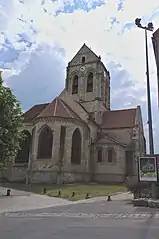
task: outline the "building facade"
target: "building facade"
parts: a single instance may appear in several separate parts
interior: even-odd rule
[[[13,164],[8,170],[8,179],[11,181],[29,181],[33,183],[45,182],[50,183],[71,183],[80,182],[119,183],[124,181],[127,176],[136,176],[137,172],[136,161],[137,157],[145,154],[146,147],[140,106],[131,109],[115,110],[110,110],[110,74],[102,62],[100,56],[98,56],[84,44],[72,60],[68,64],[66,72],[65,89],[51,103],[35,105],[24,114],[24,126],[23,131],[27,136],[21,147],[21,149],[15,159]]]
[[[152,40],[154,52],[156,64],[157,74],[157,78],[158,94],[158,108],[159,106],[159,27],[153,34]]]

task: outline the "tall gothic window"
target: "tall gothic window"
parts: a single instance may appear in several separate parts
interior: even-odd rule
[[[88,75],[87,80],[87,92],[92,92],[93,90],[93,74],[91,71]]]
[[[72,138],[72,145],[71,160],[71,164],[80,164],[81,162],[81,145],[82,143],[80,130],[77,128],[74,132]]]
[[[97,159],[98,163],[101,163],[102,161],[102,147],[98,147],[97,150]]]
[[[72,87],[72,94],[77,94],[78,92],[78,77],[76,74],[73,78]]]
[[[52,157],[52,150],[53,140],[53,136],[52,132],[50,128],[46,126],[41,132],[39,136],[38,148],[38,152],[37,157],[40,159],[44,159],[48,158],[47,159]]]
[[[31,134],[27,131],[26,130],[21,133],[23,133],[25,137],[23,141],[21,143],[20,148],[18,152],[17,156],[15,160],[15,163],[28,163],[29,160],[29,156],[31,144]]]

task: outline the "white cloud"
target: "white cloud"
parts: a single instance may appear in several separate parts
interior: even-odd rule
[[[0,36],[0,44],[4,43],[6,38],[10,40],[14,48],[21,51],[18,58],[11,63],[6,63],[5,67],[9,67],[15,76],[6,81],[13,87],[17,95],[22,99],[25,108],[34,102],[37,103],[42,100],[44,101],[50,99],[62,88],[64,80],[64,68],[84,42],[94,50],[98,54],[102,56],[102,60],[108,67],[112,74],[112,103],[114,108],[121,107],[129,107],[141,103],[143,107],[144,122],[146,122],[146,92],[145,57],[144,32],[133,25],[136,17],[141,17],[144,24],[152,20],[156,29],[159,25],[159,4],[158,0],[146,0],[143,5],[131,0],[123,0],[121,10],[118,12],[119,1],[113,0],[104,0],[105,4],[88,12],[78,8],[71,13],[60,13],[57,17],[55,13],[59,10],[64,11],[64,8],[70,4],[72,8],[75,7],[75,1],[71,0],[60,0],[56,1],[48,0],[23,0],[24,4],[16,0],[1,0],[0,5],[0,11],[1,15],[0,20],[0,27],[4,34]],[[150,72],[151,86],[153,94],[153,112],[156,126],[157,112],[157,96],[156,71],[151,39],[151,33],[149,33]],[[97,0],[78,0],[78,6],[82,6],[82,3],[90,9]],[[25,41],[17,42],[19,39],[18,33],[24,33],[25,40],[33,43],[30,48]],[[59,86],[55,89],[55,84],[52,77],[55,73],[59,75]],[[22,97],[23,84],[25,87],[25,91],[27,95],[31,86],[31,97]],[[44,87],[46,93],[42,95],[40,87]],[[57,72],[55,68],[58,64],[62,67]],[[4,78],[8,78],[11,74],[4,74]],[[38,72],[41,67],[41,78]],[[37,88],[37,82],[39,82],[39,88]],[[125,97],[121,97],[124,91]],[[112,26],[112,19],[115,21]],[[44,81],[44,75],[47,75]]]
[[[33,52],[32,52],[30,56],[30,60],[23,69],[18,75],[14,75],[6,81],[7,85],[11,88],[21,102],[23,102],[23,109],[25,110],[35,104],[42,103],[50,102],[53,98],[53,97],[58,95],[60,91],[64,88],[64,78],[65,80],[64,69],[65,67],[61,60],[64,54],[61,50],[57,48],[53,48],[46,44],[47,45],[42,45]]]

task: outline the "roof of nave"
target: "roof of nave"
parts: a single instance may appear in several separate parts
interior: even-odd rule
[[[116,110],[108,111],[104,112],[103,117],[103,122],[101,126],[101,128],[109,129],[122,128],[129,128],[134,126],[135,125],[135,121],[136,113],[137,108],[134,108],[130,109]]]
[[[55,117],[71,119],[76,119],[81,120],[80,115],[78,116],[63,100],[58,97],[57,97],[50,103],[40,104],[34,106],[26,112],[24,114],[24,120],[27,121],[31,121],[35,119],[36,118]],[[103,117],[103,122],[100,126],[101,128],[106,129],[128,128],[135,126],[136,107],[131,109],[116,110],[108,111],[104,112]]]

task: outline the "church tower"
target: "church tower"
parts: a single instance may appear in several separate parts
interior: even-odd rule
[[[67,74],[65,87],[69,94],[76,100],[90,113],[97,123],[101,123],[102,116],[102,112],[110,109],[110,78],[109,73],[102,62],[100,55],[99,57],[89,48],[84,44],[74,57],[69,63],[67,69]]]

